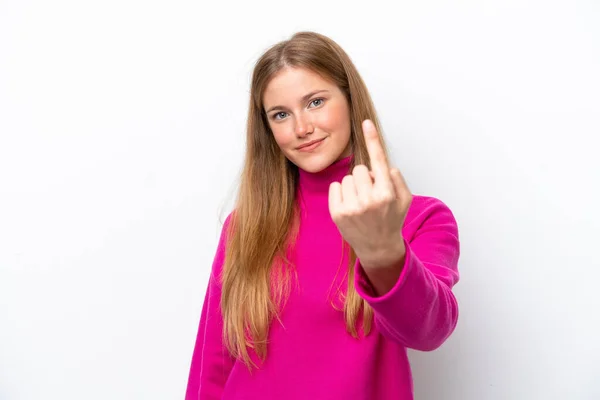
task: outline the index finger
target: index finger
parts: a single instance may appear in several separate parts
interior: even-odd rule
[[[372,121],[370,120],[364,120],[362,126],[366,144],[370,159],[372,169],[374,176],[375,184],[382,184],[391,185],[390,169],[377,131]]]

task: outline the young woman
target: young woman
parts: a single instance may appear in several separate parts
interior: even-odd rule
[[[459,239],[456,221],[448,207],[436,198],[412,195],[398,170],[389,165],[376,114],[366,86],[346,53],[332,40],[317,33],[301,32],[269,49],[258,61],[253,72],[247,128],[246,158],[236,207],[224,223],[206,294],[190,370],[186,399],[368,400],[379,399],[412,399],[412,380],[406,348],[428,351],[438,348],[455,329],[459,308],[451,289],[458,280]]]

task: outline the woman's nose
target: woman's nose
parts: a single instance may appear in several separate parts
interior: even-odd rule
[[[295,131],[296,135],[300,137],[303,137],[313,132],[314,128],[312,123],[309,118],[303,116],[299,116],[296,118],[296,122]]]

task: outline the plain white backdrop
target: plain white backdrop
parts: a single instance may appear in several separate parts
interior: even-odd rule
[[[449,205],[458,220],[462,244],[461,279],[455,291],[460,303],[460,320],[454,336],[433,353],[410,352],[417,400],[600,399],[600,211],[600,145],[600,4],[596,1],[440,1],[298,2],[104,1],[100,2],[0,0],[0,400],[71,399],[182,399],[208,275],[223,218],[230,209],[243,156],[250,75],[254,61],[267,47],[299,30],[315,30],[333,38],[348,52],[371,90],[394,161],[414,193],[438,197]]]

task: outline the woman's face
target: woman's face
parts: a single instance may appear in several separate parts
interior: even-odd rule
[[[288,159],[300,168],[308,172],[319,172],[338,160],[351,155],[351,128],[349,107],[346,97],[336,84],[324,79],[318,74],[303,68],[286,67],[275,75],[268,84],[263,95],[263,104],[271,130],[277,143]]]

